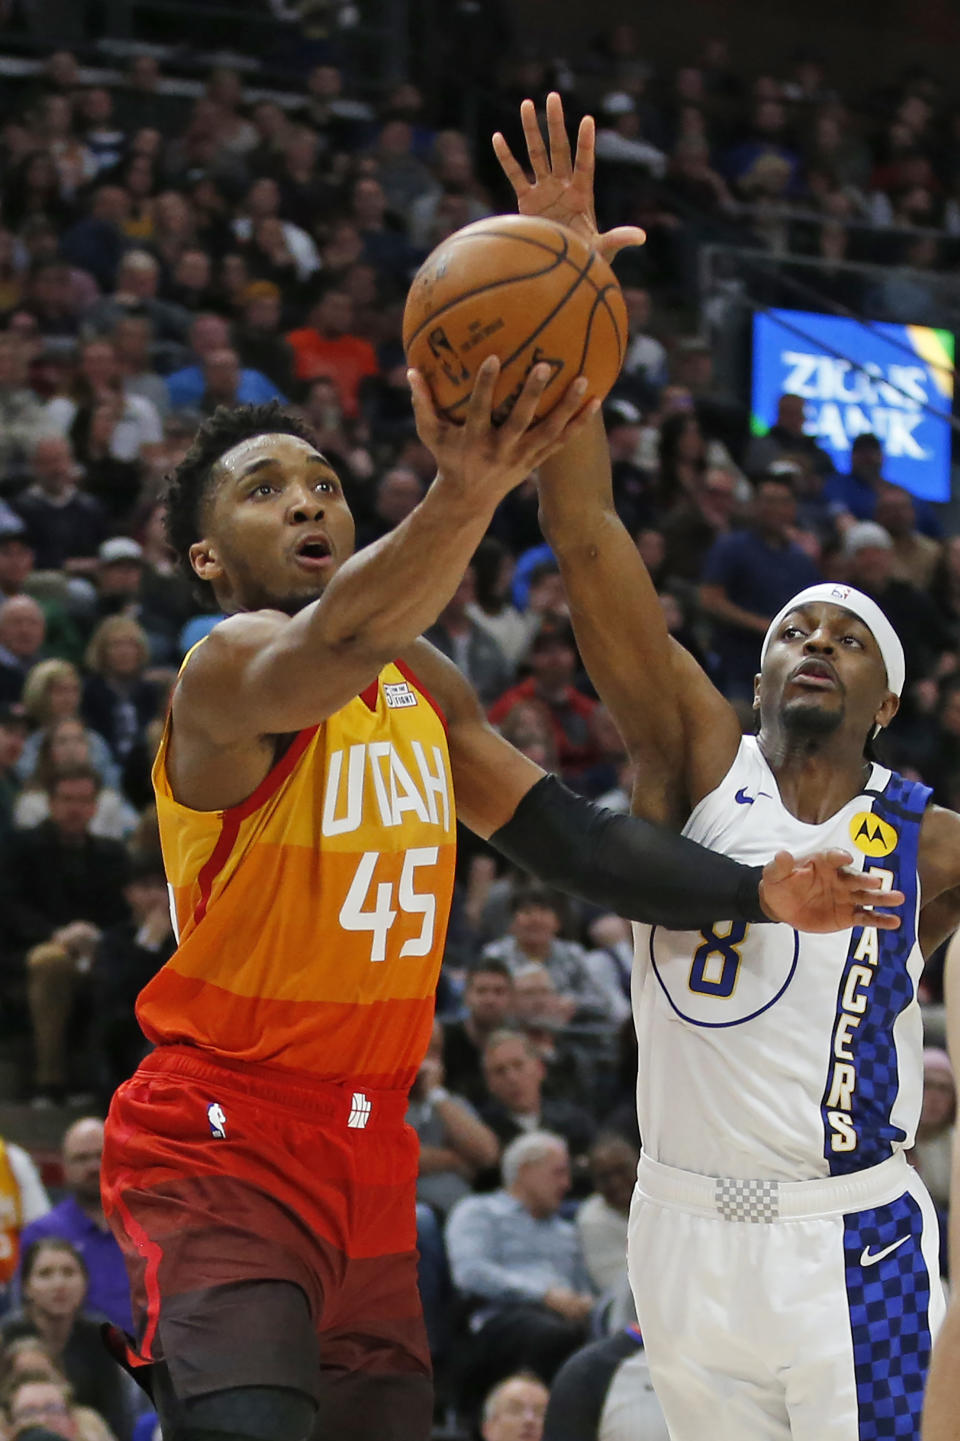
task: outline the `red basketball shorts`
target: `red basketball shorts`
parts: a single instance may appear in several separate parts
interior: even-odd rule
[[[107,1121],[102,1183],[105,1212],[127,1259],[137,1331],[129,1359],[134,1366],[165,1360],[178,1393],[186,1397],[235,1386],[282,1385],[321,1395],[324,1374],[427,1380],[430,1362],[417,1287],[415,1193],[418,1156],[417,1135],[404,1123],[407,1095],[315,1082],[309,1076],[209,1059],[192,1047],[169,1046],[156,1049],[115,1095]],[[293,1284],[250,1288],[253,1281]]]

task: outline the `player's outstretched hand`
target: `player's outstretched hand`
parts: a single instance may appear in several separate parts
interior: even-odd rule
[[[581,377],[573,380],[555,407],[541,421],[536,419],[537,405],[552,375],[549,364],[534,365],[502,423],[494,412],[493,399],[501,362],[495,356],[488,356],[479,368],[463,424],[452,423],[436,407],[426,380],[417,369],[408,372],[418,433],[437,461],[439,482],[455,487],[476,500],[503,497],[582,430],[599,409],[598,399],[583,403],[587,382]]]
[[[592,117],[586,115],[580,123],[575,156],[572,160],[561,97],[556,91],[547,96],[546,108],[549,149],[543,140],[533,100],[527,99],[521,103],[521,120],[533,179],[528,178],[501,132],[495,133],[491,141],[498,160],[516,195],[520,214],[550,219],[579,233],[609,262],[624,247],[642,245],[646,239],[645,232],[636,226],[624,226],[602,233],[598,229],[594,207],[595,124]]]
[[[906,898],[902,892],[882,890],[884,877],[845,869],[852,864],[851,854],[841,850],[829,850],[798,861],[789,852],[780,852],[764,869],[760,885],[760,904],[771,919],[784,922],[802,931],[826,933],[863,925],[892,931],[900,926],[900,917],[870,908],[881,900],[884,907],[900,907]]]

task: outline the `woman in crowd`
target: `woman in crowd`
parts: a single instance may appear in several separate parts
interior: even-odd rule
[[[117,353],[111,341],[98,336],[81,346],[79,365],[68,393],[56,396],[46,404],[46,416],[52,428],[69,437],[77,459],[86,468],[85,488],[100,500],[115,523],[124,521],[138,502],[142,472],[142,454],[162,441],[162,425],[155,405],[143,396],[124,393]]]
[[[67,765],[93,765],[90,742],[90,734],[78,718],[66,717],[45,728],[32,774],[14,805],[13,825],[21,829],[33,827],[49,817],[49,788],[57,771]],[[105,785],[99,792],[96,811],[89,828],[92,835],[123,841],[135,831],[139,822],[138,813],[120,792]]]
[[[481,541],[472,561],[475,579],[475,600],[466,608],[470,618],[496,639],[509,662],[515,666],[525,654],[539,617],[520,612],[511,602],[511,585],[514,568],[514,558],[501,541],[489,535]]]
[[[128,616],[116,615],[102,620],[93,633],[85,657],[88,674],[84,687],[82,709],[88,724],[107,740],[114,758],[122,764],[157,711],[157,694],[154,685],[144,677],[144,672],[150,658],[148,639],[142,627]]]
[[[659,490],[662,507],[667,510],[686,496],[692,496],[700,486],[706,469],[706,443],[697,418],[692,411],[679,411],[666,417],[660,427]]]
[[[80,719],[82,685],[79,672],[70,662],[55,659],[38,662],[31,670],[25,685],[22,699],[29,718],[37,728],[28,738],[16,767],[16,775],[23,783],[32,775],[47,732],[56,722],[65,719]],[[105,787],[116,789],[119,785],[119,770],[104,737],[95,730],[85,728],[89,749],[90,763],[98,773]]]
[[[144,506],[133,525],[133,533],[142,550],[142,572],[138,595],[138,617],[149,640],[151,660],[158,665],[179,664],[180,656],[177,646],[177,638],[184,625],[196,612],[196,602],[192,595],[190,585],[178,563],[167,539],[165,527],[166,505],[163,500],[153,499]]]
[[[76,1404],[92,1408],[102,1415],[119,1441],[130,1441],[135,1406],[131,1383],[104,1348],[101,1335],[102,1318],[83,1310],[89,1280],[85,1261],[70,1241],[48,1236],[31,1244],[24,1254],[21,1271],[22,1308],[6,1317],[0,1327],[0,1336],[5,1344],[25,1335],[38,1336],[71,1385]]]
[[[18,1415],[32,1409],[38,1413],[43,1406],[49,1409],[43,1420],[49,1424],[50,1415],[64,1415],[69,1417],[77,1441],[117,1441],[102,1415],[92,1408],[76,1404],[67,1379],[39,1335],[27,1334],[6,1344],[0,1355],[0,1393],[8,1419],[14,1409]],[[21,1396],[19,1406],[12,1405],[22,1385],[52,1386],[69,1395],[56,1395],[51,1392],[32,1393],[32,1397]]]

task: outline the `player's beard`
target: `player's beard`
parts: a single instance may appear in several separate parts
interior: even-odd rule
[[[781,722],[785,733],[793,743],[806,744],[814,748],[835,733],[843,723],[845,708],[842,704],[836,708],[824,708],[797,700],[786,702],[781,711]]]
[[[290,617],[296,616],[300,611],[320,598],[321,590],[313,594],[297,595],[281,598],[272,599],[270,603],[271,608],[278,610]]]

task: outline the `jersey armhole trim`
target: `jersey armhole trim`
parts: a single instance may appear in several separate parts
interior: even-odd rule
[[[251,794],[245,800],[223,810],[222,814],[225,821],[229,817],[239,822],[260,808],[288,777],[319,729],[319,725],[314,725],[299,732],[289,747]]]
[[[257,811],[280,787],[290,774],[319,729],[316,725],[299,732],[290,747],[246,800],[221,811],[221,831],[210,855],[198,874],[197,881],[200,893],[193,915],[194,925],[204,918],[215,878],[222,869],[236,841],[242,821]]]
[[[446,714],[430,691],[426,688],[413,671],[403,661],[397,660],[393,663],[410,684],[411,684],[423,695],[438,717],[445,731],[449,730]]]

